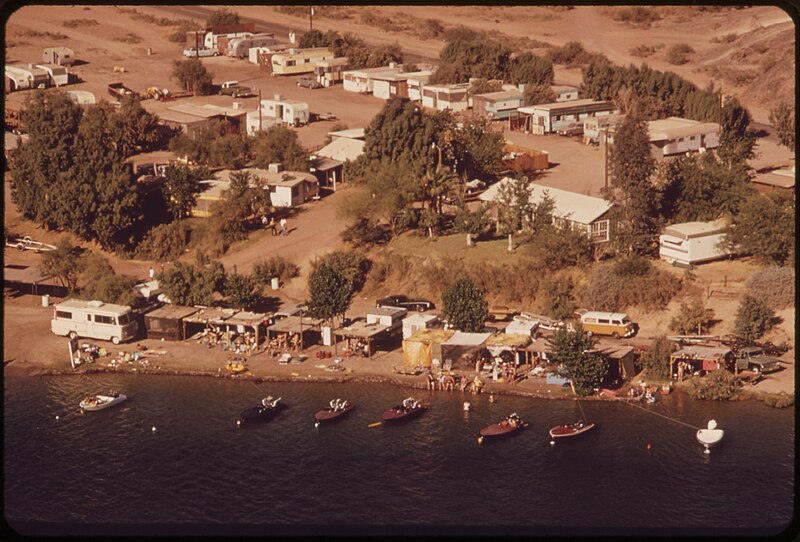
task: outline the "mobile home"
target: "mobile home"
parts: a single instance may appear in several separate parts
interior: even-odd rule
[[[278,123],[285,123],[294,126],[306,125],[309,121],[309,105],[305,102],[283,98],[280,94],[276,94],[273,99],[266,99],[261,101],[260,108],[260,112],[263,117],[270,117],[276,119]]]
[[[72,49],[65,47],[52,47],[44,49],[41,62],[49,64],[54,64],[62,66],[71,66],[75,63],[74,53]]]
[[[94,300],[88,301],[73,299],[69,299],[61,303],[54,305],[54,315],[51,321],[51,330],[54,334],[63,336],[88,338],[102,340],[109,340],[114,344],[134,339],[138,331],[138,326],[130,306],[117,305]]]
[[[272,33],[261,33],[246,37],[239,37],[228,40],[226,55],[228,56],[241,59],[248,58],[250,49],[254,47],[264,47],[274,45],[277,41]]]
[[[422,105],[442,111],[446,110],[461,111],[468,109],[468,89],[470,85],[467,83],[459,84],[425,85],[422,89]]]
[[[409,99],[415,101],[422,101],[422,89],[428,82],[432,74],[421,74],[425,72],[416,72],[410,74],[407,80],[408,94]]]
[[[54,64],[38,64],[36,67],[43,70],[48,74],[51,85],[58,87],[69,84],[69,75],[66,68],[62,66]]]
[[[523,101],[523,92],[516,90],[478,94],[472,95],[472,107],[476,115],[482,116],[491,120],[506,119],[522,105]]]
[[[5,65],[5,72],[6,82],[9,91],[40,88],[44,88],[50,85],[50,76],[48,72],[40,68],[35,67],[31,64],[26,65]]]
[[[349,68],[349,59],[346,57],[339,57],[328,60],[318,61],[314,69],[314,74],[317,81],[325,87],[329,87],[341,82],[343,79],[343,73]]]
[[[204,41],[203,45],[207,48],[212,49],[219,49],[219,42],[222,37],[225,45],[227,48],[227,42],[234,38],[245,37],[249,37],[255,33],[255,23],[244,23],[242,24],[220,25],[207,30],[204,36]],[[220,50],[219,53],[224,53],[226,50]]]
[[[550,87],[556,97],[556,102],[570,101],[579,99],[579,89],[575,87],[566,85],[551,85]]]
[[[322,61],[331,60],[334,58],[334,54],[326,48],[309,48],[307,49],[290,49],[283,53],[277,53],[272,56],[272,75],[294,75],[304,73],[313,73],[316,63]]]
[[[408,90],[408,80],[412,77],[433,75],[431,71],[421,71],[417,72],[395,73],[387,73],[372,75],[373,96],[386,100],[396,97],[409,97]]]
[[[611,101],[598,101],[590,99],[581,99],[569,101],[541,104],[518,108],[519,116],[511,118],[511,129],[519,129],[539,135],[555,132],[561,129],[568,128],[576,124],[582,124],[586,118],[611,114],[615,110]]]
[[[656,158],[696,151],[703,152],[708,149],[713,149],[719,147],[720,124],[711,122],[703,122],[677,117],[670,117],[665,119],[661,119],[648,122],[648,131],[651,148],[651,154]]]
[[[343,79],[343,87],[346,91],[362,93],[373,93],[373,76],[400,73],[403,68],[391,62],[388,66],[344,71],[342,75]]]
[[[668,262],[680,265],[691,265],[723,258],[733,253],[725,242],[725,237],[729,226],[724,218],[711,222],[690,222],[670,225],[662,233],[659,238],[659,254],[661,258]]]

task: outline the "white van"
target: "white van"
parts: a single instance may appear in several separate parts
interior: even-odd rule
[[[138,325],[133,315],[131,307],[127,306],[104,303],[100,301],[89,301],[70,299],[54,305],[54,316],[51,322],[51,331],[58,335],[67,336],[71,338],[80,337],[104,340],[110,340],[114,345],[134,338],[138,331]]]

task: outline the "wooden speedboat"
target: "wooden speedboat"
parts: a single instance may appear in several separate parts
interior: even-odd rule
[[[392,423],[412,419],[422,414],[428,407],[419,403],[419,402],[412,397],[408,397],[403,401],[402,405],[395,406],[385,411],[382,415],[382,419],[384,423]]]
[[[80,409],[87,411],[96,411],[105,409],[122,402],[127,399],[126,395],[114,392],[110,395],[94,395],[85,397],[80,403]]]
[[[241,412],[239,416],[241,422],[263,422],[271,420],[274,416],[284,408],[285,408],[285,404],[279,402],[282,398],[273,399],[271,395],[263,399],[261,404],[247,409]]]
[[[491,438],[495,439],[501,437],[508,436],[528,426],[528,423],[521,419],[516,413],[512,413],[500,422],[487,426],[480,430],[479,443],[483,441],[486,438]]]
[[[724,431],[721,429],[717,429],[717,422],[713,419],[708,422],[707,429],[701,429],[697,431],[696,437],[699,443],[705,447],[704,453],[710,453],[709,448],[715,444],[721,441],[724,435]]]
[[[348,404],[347,400],[343,400],[336,398],[338,399],[331,400],[329,407],[318,411],[315,414],[316,425],[325,422],[329,422],[338,421],[353,409],[355,405]]]
[[[595,424],[591,422],[581,421],[570,424],[559,425],[550,429],[549,433],[552,438],[561,438],[578,436],[594,428]]]

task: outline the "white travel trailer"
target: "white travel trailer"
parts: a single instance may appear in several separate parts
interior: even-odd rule
[[[138,325],[135,319],[130,306],[116,305],[94,300],[88,301],[73,299],[69,299],[61,303],[54,305],[54,315],[51,321],[51,331],[55,334],[72,338],[81,337],[103,340],[109,340],[114,344],[134,339],[138,331]]]
[[[248,58],[250,49],[257,47],[266,47],[277,43],[273,33],[261,33],[246,37],[233,38],[228,43],[226,52],[227,56],[243,59]]]
[[[274,118],[280,123],[285,123],[294,126],[299,126],[307,124],[310,118],[308,103],[296,100],[286,99],[277,93],[272,100],[265,99],[261,100],[260,111],[262,116]]]
[[[725,237],[729,226],[724,218],[711,222],[690,222],[671,225],[664,229],[659,239],[659,254],[662,259],[673,264],[688,266],[725,257],[732,254],[730,247],[725,243]]]

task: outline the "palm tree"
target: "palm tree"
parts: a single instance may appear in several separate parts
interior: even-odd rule
[[[443,198],[452,192],[457,186],[458,177],[449,167],[445,166],[437,165],[436,169],[428,172],[423,178],[423,199],[429,203],[429,207],[433,208],[438,215],[442,215],[442,210]]]

